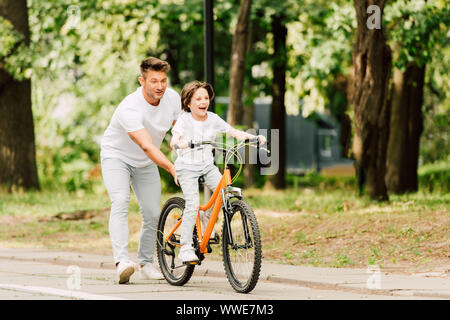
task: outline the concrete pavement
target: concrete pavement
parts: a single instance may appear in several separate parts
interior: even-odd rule
[[[342,268],[328,268],[296,266],[268,263],[263,261],[260,277],[260,282],[308,287],[313,289],[341,291],[351,293],[399,297],[407,297],[445,299],[450,299],[450,278],[448,274],[435,275],[431,277],[426,275],[407,275],[382,272],[376,268],[368,269]],[[63,266],[75,265],[81,268],[104,269],[109,271],[114,270],[111,256],[98,255],[94,254],[37,249],[0,248],[0,258],[1,262],[14,261],[43,262]],[[206,258],[195,270],[194,276],[225,277],[222,261],[210,261]],[[137,261],[136,257],[132,255],[131,260]]]

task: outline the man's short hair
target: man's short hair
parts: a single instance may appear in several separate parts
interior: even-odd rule
[[[212,100],[213,100],[215,95],[214,90],[211,84],[204,82],[197,81],[193,81],[188,83],[183,87],[181,94],[181,101],[182,109],[186,112],[191,112],[190,108],[187,106],[190,104],[192,97],[196,91],[200,88],[204,88],[208,93],[210,102]]]
[[[170,66],[168,62],[159,59],[154,57],[150,57],[145,59],[141,62],[140,68],[141,74],[144,78],[146,76],[145,75],[148,70],[157,71],[162,71],[167,73],[170,69]]]

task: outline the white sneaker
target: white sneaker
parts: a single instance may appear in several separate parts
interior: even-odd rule
[[[141,279],[150,280],[160,280],[164,279],[164,278],[163,274],[154,267],[152,263],[148,263],[143,266],[145,267],[139,267],[139,274]]]
[[[210,214],[210,212],[208,212],[200,211],[200,217],[202,225],[202,235],[204,235],[209,220]],[[215,232],[214,227],[210,236],[210,239],[213,239],[215,236]]]
[[[119,262],[119,263],[116,270],[118,278],[118,283],[120,284],[124,284],[128,282],[129,282],[130,277],[134,272],[136,267],[135,263],[129,260],[123,260]]]
[[[199,261],[198,257],[196,256],[195,251],[193,247],[189,245],[184,245],[180,250],[178,257],[178,258],[184,262],[190,262]]]

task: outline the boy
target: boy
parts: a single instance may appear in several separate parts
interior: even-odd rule
[[[211,146],[207,145],[194,149],[188,148],[188,141],[214,141],[217,133],[223,132],[239,140],[256,138],[255,136],[233,128],[216,114],[207,111],[210,102],[214,97],[214,91],[210,84],[194,81],[185,85],[181,94],[181,101],[183,113],[178,119],[172,130],[173,137],[170,144],[172,148],[179,146],[178,157],[175,162],[175,166],[177,177],[185,198],[185,206],[181,228],[181,237],[180,242],[182,246],[178,257],[184,262],[199,261],[192,244],[192,236],[199,205],[199,196],[198,177],[204,176],[206,186],[213,191],[218,184],[222,176],[219,170],[214,164],[214,159]],[[265,144],[266,140],[264,136],[260,135],[258,137],[261,145]],[[209,217],[202,215],[202,224],[206,224]]]

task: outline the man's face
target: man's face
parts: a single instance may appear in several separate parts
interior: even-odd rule
[[[145,72],[145,77],[139,77],[139,81],[143,88],[147,96],[152,100],[158,100],[158,101],[162,98],[167,87],[167,76],[166,72],[162,71],[155,71],[149,70]]]

